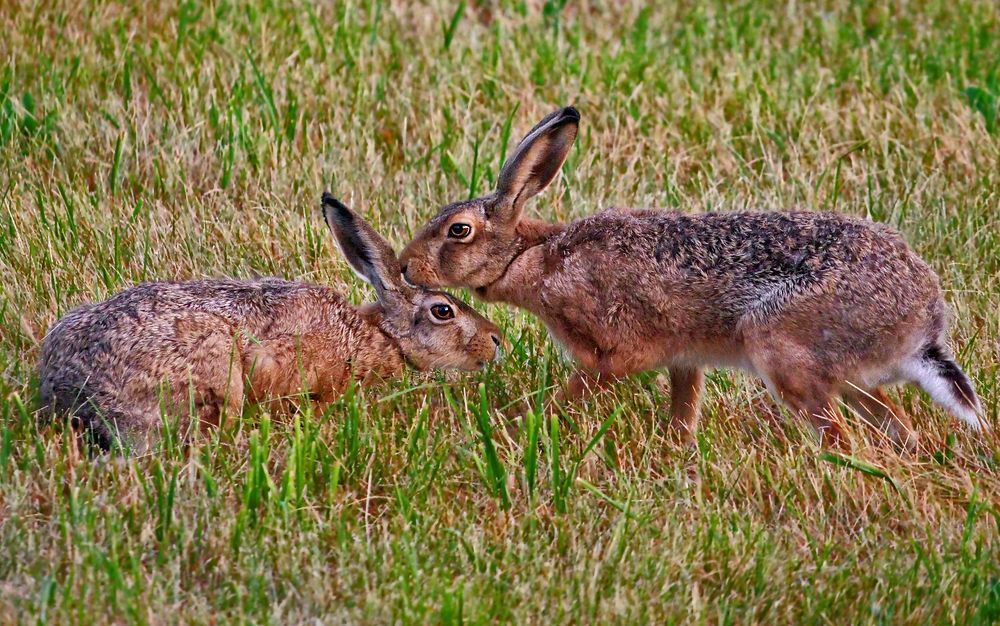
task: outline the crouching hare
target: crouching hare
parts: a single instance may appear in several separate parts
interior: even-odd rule
[[[147,283],[128,289],[103,302],[79,307],[60,320],[45,337],[40,366],[40,394],[45,415],[71,415],[75,426],[87,430],[104,449],[120,442],[133,451],[148,448],[161,422],[161,400],[173,415],[193,415],[203,423],[217,423],[222,411],[239,414],[245,402],[256,402],[304,392],[317,403],[332,402],[352,379],[397,376],[407,365],[422,371],[434,368],[479,369],[499,355],[499,329],[465,304],[444,293],[410,287],[402,281],[398,259],[386,241],[343,204],[324,193],[322,211],[338,245],[355,272],[374,287],[378,302],[357,308],[327,287],[272,278],[241,281],[228,279]]]
[[[918,440],[907,418],[887,397],[882,386],[900,382],[917,383],[938,403],[977,430],[982,427],[980,405],[972,385],[946,348],[945,306],[936,275],[890,226],[836,214],[809,212],[740,212],[689,214],[674,211],[609,209],[568,224],[547,223],[521,216],[527,200],[544,189],[558,173],[576,137],[580,116],[572,106],[547,116],[522,140],[500,173],[496,190],[488,196],[445,206],[417,234],[400,257],[405,278],[416,285],[470,287],[483,299],[511,303],[537,315],[580,364],[563,393],[576,398],[610,380],[663,366],[670,371],[672,427],[688,438],[696,426],[705,366],[739,367],[760,376],[776,399],[809,418],[823,440],[836,442],[840,437],[834,400],[839,396],[869,422],[884,429],[897,443],[912,448]]]

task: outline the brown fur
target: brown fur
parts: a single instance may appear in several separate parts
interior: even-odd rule
[[[979,405],[973,394],[965,405],[948,390],[968,381],[956,366],[941,380],[935,370],[955,365],[943,350],[944,306],[935,272],[910,250],[898,233],[884,225],[836,214],[807,212],[745,212],[690,214],[664,211],[609,209],[563,226],[521,217],[525,201],[555,177],[569,150],[580,117],[573,108],[550,114],[527,135],[504,168],[497,191],[489,196],[446,206],[417,235],[401,255],[405,276],[419,285],[472,287],[485,300],[511,303],[539,316],[557,341],[568,349],[586,373],[573,378],[568,397],[596,387],[582,383],[589,377],[618,378],[653,368],[671,368],[673,426],[687,435],[695,428],[702,385],[702,367],[737,366],[760,375],[777,398],[809,418],[823,436],[840,437],[831,401],[853,384],[882,398],[881,385],[912,378],[913,370],[932,379],[973,423]],[[887,425],[897,440],[911,446],[916,437],[897,408],[892,421],[866,403],[852,402],[867,418]],[[454,237],[456,223],[471,226],[469,237]],[[933,345],[943,356],[935,361],[924,353]]]
[[[305,392],[319,404],[333,401],[352,379],[388,378],[399,374],[407,364],[421,370],[444,367],[476,370],[497,356],[499,329],[467,306],[444,293],[409,287],[402,283],[396,258],[384,240],[340,204],[326,206],[328,220],[349,262],[370,281],[377,282],[378,303],[355,308],[330,288],[272,278],[243,281],[226,279],[147,283],[128,289],[101,303],[82,306],[67,314],[45,337],[40,367],[41,397],[46,414],[70,414],[106,448],[119,439],[134,450],[147,447],[161,422],[161,415],[196,416],[202,423],[217,424],[223,411],[239,415],[245,402],[260,403]],[[432,320],[431,306],[450,305],[455,317],[445,322]]]

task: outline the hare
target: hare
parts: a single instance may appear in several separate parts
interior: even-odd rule
[[[345,257],[360,277],[374,286],[378,302],[355,308],[328,287],[273,278],[240,281],[227,279],[147,283],[128,289],[101,303],[81,306],[63,317],[45,336],[40,363],[40,393],[44,416],[71,414],[74,425],[87,431],[102,448],[119,443],[134,450],[147,449],[161,422],[161,398],[175,414],[188,415],[191,410],[203,424],[216,424],[223,410],[238,414],[245,402],[259,402],[304,391],[318,404],[335,400],[351,379],[397,376],[407,365],[422,371],[434,368],[478,369],[498,357],[501,338],[498,328],[465,304],[444,293],[408,286],[401,279],[399,263],[388,243],[347,207],[325,192],[322,199],[324,217]]]
[[[763,379],[773,396],[811,421],[822,440],[837,442],[841,435],[833,402],[838,395],[868,421],[883,428],[898,443],[912,449],[918,440],[905,414],[891,403],[882,387],[897,382],[917,383],[938,403],[975,429],[982,428],[980,405],[972,385],[946,348],[945,307],[936,275],[889,226],[837,214],[808,212],[736,212],[693,214],[656,210],[609,209],[568,224],[547,223],[521,216],[527,200],[544,189],[558,173],[573,144],[581,116],[570,106],[548,115],[525,136],[501,171],[493,194],[447,205],[417,233],[400,257],[405,279],[415,285],[469,287],[482,299],[510,303],[537,315],[579,364],[562,395],[575,399],[613,379],[664,366],[670,371],[672,425],[682,438],[690,438],[696,426],[705,367],[724,366],[744,369]]]

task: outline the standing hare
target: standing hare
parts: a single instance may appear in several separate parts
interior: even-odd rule
[[[410,287],[402,281],[398,260],[387,242],[343,204],[324,193],[323,214],[343,254],[359,276],[374,286],[378,302],[357,308],[327,287],[272,278],[241,281],[227,279],[147,283],[128,289],[99,304],[80,306],[60,320],[45,337],[40,366],[40,395],[46,414],[72,415],[75,426],[88,430],[99,445],[108,448],[120,437],[130,449],[146,449],[161,422],[161,399],[175,415],[195,414],[202,423],[217,423],[224,408],[238,415],[245,401],[254,402],[305,392],[318,403],[334,401],[352,378],[396,376],[408,365],[422,371],[434,368],[478,369],[497,357],[500,341],[498,328],[449,294]]]
[[[672,426],[684,437],[690,437],[696,425],[705,366],[739,367],[761,377],[776,399],[809,418],[823,440],[840,440],[834,401],[839,395],[867,421],[886,430],[897,443],[913,448],[917,438],[906,416],[888,400],[882,386],[901,381],[919,384],[935,401],[977,430],[981,427],[979,402],[972,385],[945,347],[945,307],[936,275],[889,226],[840,215],[809,212],[742,212],[689,214],[673,211],[609,209],[568,224],[551,224],[521,216],[527,200],[544,189],[558,173],[576,137],[580,115],[569,106],[545,117],[521,142],[500,173],[496,191],[485,197],[446,205],[415,237],[400,256],[405,279],[419,285],[471,287],[483,299],[510,303],[534,313],[580,363],[563,394],[570,398],[582,396],[601,382],[664,366],[670,370]]]

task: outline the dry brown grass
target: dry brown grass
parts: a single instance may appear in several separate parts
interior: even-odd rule
[[[1000,319],[1000,119],[1000,24],[996,2],[894,2],[885,7],[834,0],[781,5],[684,3],[658,10],[636,3],[474,2],[465,7],[446,47],[454,5],[397,3],[153,5],[76,2],[0,3],[0,420],[0,620],[135,621],[610,622],[987,622],[1000,618],[997,439],[973,437],[911,388],[898,393],[924,437],[920,455],[902,457],[859,428],[850,457],[825,454],[796,421],[779,414],[756,382],[723,370],[711,375],[703,427],[694,450],[679,449],[665,440],[661,387],[645,376],[565,415],[555,437],[550,422],[523,418],[525,402],[568,371],[536,320],[503,307],[476,305],[505,328],[514,349],[504,365],[480,376],[417,377],[350,396],[329,415],[276,420],[253,413],[190,445],[138,460],[81,459],[59,427],[39,431],[31,411],[38,344],[47,327],[72,307],[147,279],[272,274],[340,285],[356,302],[370,297],[337,257],[318,216],[319,192],[328,187],[364,213],[398,246],[443,203],[488,189],[511,142],[547,110],[572,102],[584,113],[582,131],[562,177],[530,210],[549,219],[569,219],[609,205],[653,206],[691,211],[745,207],[833,209],[893,223],[939,272],[954,314],[953,337],[961,363],[975,380],[991,423],[997,423]],[[480,429],[478,382],[488,394],[487,420],[504,475],[490,468]],[[583,455],[604,421],[617,411],[609,430]]]

